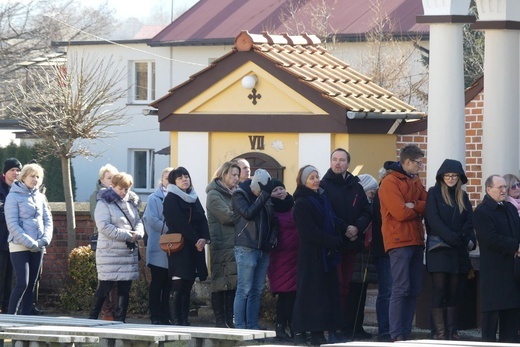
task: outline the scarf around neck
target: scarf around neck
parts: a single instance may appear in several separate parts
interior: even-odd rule
[[[184,201],[188,203],[195,203],[198,197],[193,187],[191,187],[191,189],[189,193],[183,191],[178,187],[174,184],[169,184],[167,190],[167,191],[172,193],[178,196]]]

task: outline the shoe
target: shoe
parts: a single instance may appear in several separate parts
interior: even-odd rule
[[[339,332],[333,332],[328,334],[328,343],[330,344],[341,343],[352,342],[352,340],[346,337],[343,333]]]
[[[307,344],[307,337],[306,333],[296,333],[295,335],[294,333],[293,343],[294,345],[299,346],[306,346]]]
[[[311,332],[311,336],[310,343],[312,346],[319,346],[327,343],[327,341],[324,336],[323,332]]]
[[[34,305],[33,305],[31,309],[31,315],[44,315],[45,313],[44,311],[39,309]]]
[[[157,320],[152,320],[151,323],[153,325],[161,325],[161,321]]]
[[[393,341],[390,335],[391,334],[385,334],[378,336],[377,339],[378,342],[391,342]]]
[[[362,330],[356,331],[353,336],[355,340],[367,340],[372,338],[373,336],[373,335],[367,332],[363,329]]]

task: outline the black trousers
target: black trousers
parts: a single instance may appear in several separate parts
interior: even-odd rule
[[[10,296],[13,282],[13,267],[11,262],[9,250],[0,250],[0,301],[1,309],[2,313],[7,313],[8,309],[9,301]]]
[[[519,322],[520,316],[520,308],[515,308],[513,309],[499,310],[482,312],[482,341],[489,342],[496,342],[496,336],[498,326],[499,328],[499,337],[498,342],[503,342],[518,343],[518,331],[520,326]]]
[[[168,322],[170,320],[169,299],[172,281],[168,273],[168,269],[149,264],[151,279],[149,290],[149,299],[150,321],[160,321],[164,323]]]

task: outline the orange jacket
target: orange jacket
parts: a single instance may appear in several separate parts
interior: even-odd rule
[[[427,193],[419,177],[412,178],[402,172],[394,171],[389,171],[386,177],[383,179],[378,193],[380,198],[381,206],[382,230],[385,251],[395,248],[416,245],[424,245],[424,227],[422,221],[425,210]],[[412,210],[404,205],[408,202],[414,202],[414,207]]]

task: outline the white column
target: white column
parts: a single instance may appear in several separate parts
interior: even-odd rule
[[[483,181],[491,174],[505,174],[509,173],[518,174],[520,156],[519,145],[519,35],[517,30],[485,30],[484,92],[484,107],[482,149],[482,177]]]
[[[437,170],[446,158],[459,160],[465,168],[465,118],[464,85],[462,24],[446,23],[430,24],[429,86],[428,111],[427,165],[427,188],[434,186]]]
[[[192,180],[192,184],[204,209],[206,205],[206,195],[205,190],[210,180],[209,173],[209,133],[205,132],[179,132],[178,137],[178,166],[182,166],[186,168],[190,174]],[[171,151],[175,150],[174,146],[172,146]]]

